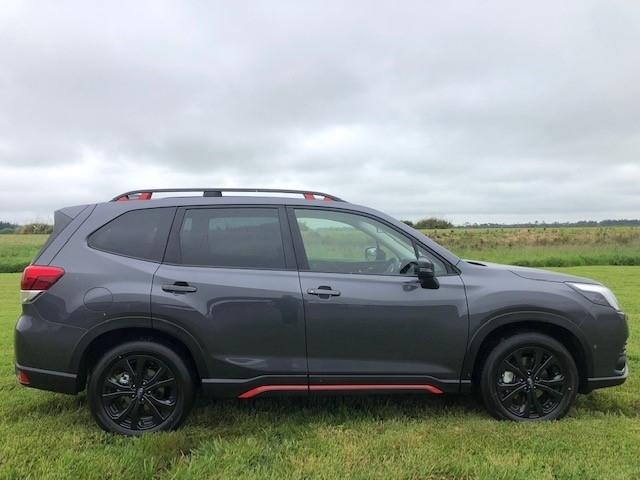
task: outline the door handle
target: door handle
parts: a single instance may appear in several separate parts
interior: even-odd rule
[[[326,287],[322,286],[315,289],[309,289],[308,288],[307,293],[311,295],[324,296],[324,295],[329,296],[340,296],[341,292],[337,290],[334,290],[329,287]]]
[[[179,293],[189,293],[197,291],[197,287],[189,285],[187,282],[176,282],[173,284],[164,284],[161,286],[162,290],[166,292]]]

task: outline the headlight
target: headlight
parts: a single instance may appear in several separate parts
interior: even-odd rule
[[[620,309],[617,299],[611,290],[605,286],[592,284],[567,282],[567,284],[573,288],[594,303],[611,307],[619,311]]]

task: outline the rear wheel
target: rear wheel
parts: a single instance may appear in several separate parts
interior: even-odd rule
[[[158,343],[147,341],[136,341],[120,345],[106,353],[98,362],[91,374],[88,386],[88,399],[91,411],[98,424],[106,431],[127,435],[137,435],[147,432],[169,430],[178,427],[186,417],[193,403],[194,391],[194,381],[183,359],[171,349]]]
[[[558,419],[564,416],[574,402],[578,386],[578,372],[573,358],[564,346],[556,340],[546,335],[535,333],[521,333],[508,338],[496,345],[489,355],[484,365],[481,380],[481,392],[484,403],[489,412],[497,418],[519,421],[534,421]]]

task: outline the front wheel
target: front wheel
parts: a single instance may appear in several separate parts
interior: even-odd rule
[[[481,393],[485,406],[492,415],[498,418],[519,421],[529,421],[552,420],[564,417],[575,400],[578,387],[578,372],[573,357],[561,343],[546,335],[535,333],[521,333],[508,338],[498,344],[490,353],[484,365],[481,378]]]
[[[88,400],[91,411],[99,426],[107,431],[127,435],[133,435],[176,428],[186,417],[192,405],[194,396],[194,381],[183,359],[175,352],[164,345],[148,341],[133,341],[118,346],[107,352],[97,363],[91,374],[88,386]]]

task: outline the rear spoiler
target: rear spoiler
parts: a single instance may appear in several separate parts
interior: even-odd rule
[[[92,212],[95,205],[92,204],[88,205],[80,205],[62,208],[54,212],[54,224],[52,232],[43,246],[33,260],[32,264],[48,265],[64,245],[69,238]]]

